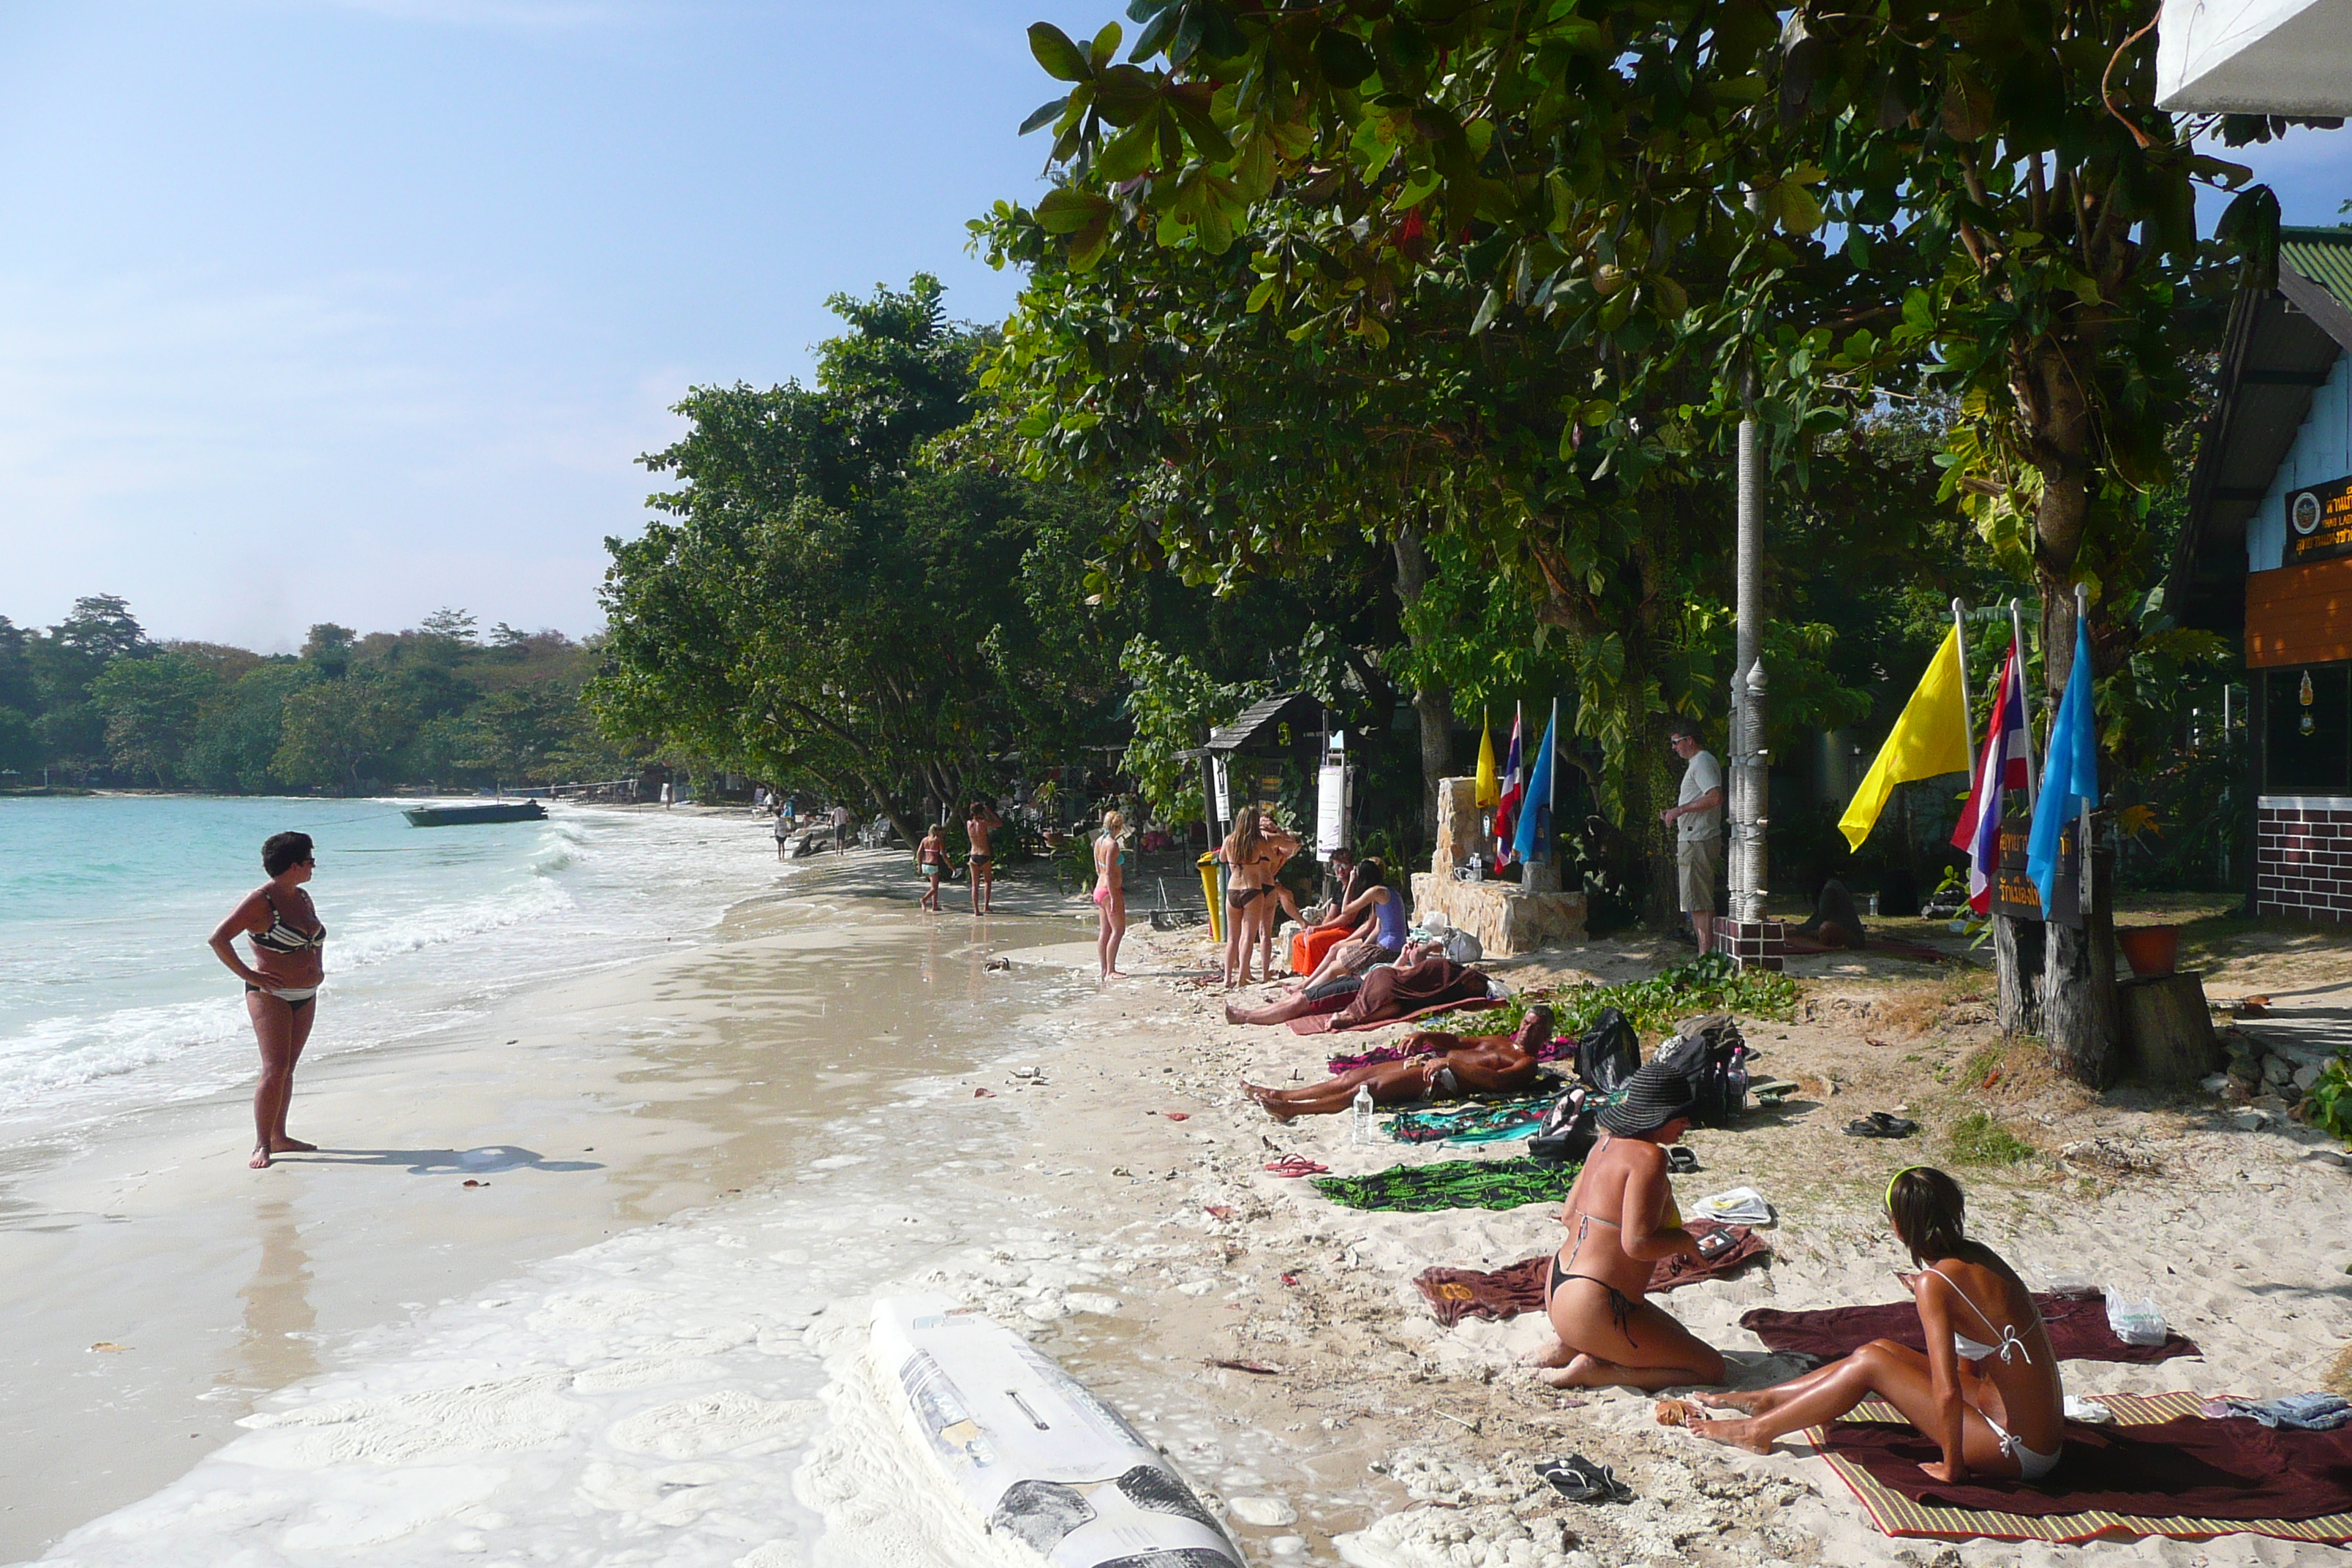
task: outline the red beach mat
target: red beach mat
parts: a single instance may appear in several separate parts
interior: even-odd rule
[[[1918,1467],[1939,1458],[1941,1450],[1887,1404],[1869,1401],[1833,1426],[1810,1429],[1815,1448],[1853,1491],[1875,1527],[1889,1536],[2082,1542],[2099,1537],[2156,1536],[2193,1541],[2235,1532],[2329,1544],[2352,1542],[2352,1428],[2323,1433],[2265,1429],[2251,1418],[2207,1419],[2198,1415],[2201,1395],[2179,1393],[2155,1395],[2099,1394],[2117,1418],[2112,1426],[2067,1423],[2065,1450],[2056,1468],[2040,1483],[1976,1479],[1958,1486],[1934,1481]]]
[[[1393,1024],[1410,1022],[1438,1014],[1485,1010],[1504,1005],[1504,1001],[1491,998],[1475,998],[1469,1000],[1436,1004],[1395,1017],[1381,1019],[1359,1025],[1344,1026],[1344,1030],[1364,1031],[1384,1027]],[[1289,1027],[1297,1034],[1313,1035],[1331,1032],[1343,1027],[1336,1026],[1328,1014],[1294,1018],[1289,1021]],[[1349,997],[1329,998],[1344,1005]],[[1341,1009],[1335,1007],[1331,1010],[1335,1014]]]

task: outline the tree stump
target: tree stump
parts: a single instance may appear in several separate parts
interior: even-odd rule
[[[2132,1081],[2156,1088],[2175,1089],[2190,1089],[2221,1064],[2222,1052],[2214,1031],[2200,973],[2189,973],[2122,982],[2117,990],[2126,1047],[2127,1075]]]

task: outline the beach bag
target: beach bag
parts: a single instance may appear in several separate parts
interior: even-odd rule
[[[1728,1015],[1716,1014],[1687,1019],[1678,1026],[1676,1035],[1660,1048],[1656,1059],[1689,1079],[1694,1094],[1693,1121],[1703,1126],[1727,1127],[1747,1108],[1749,1077],[1746,1065],[1748,1051],[1738,1027]]]
[[[1600,1098],[1580,1086],[1569,1089],[1548,1111],[1537,1133],[1527,1142],[1527,1156],[1537,1164],[1553,1167],[1581,1163],[1598,1138],[1597,1110]]]
[[[1639,1037],[1622,1010],[1608,1006],[1597,1016],[1578,1040],[1575,1058],[1576,1075],[1586,1085],[1604,1095],[1615,1092],[1641,1064]]]

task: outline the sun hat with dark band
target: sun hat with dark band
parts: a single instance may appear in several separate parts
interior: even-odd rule
[[[1652,1132],[1675,1120],[1690,1115],[1696,1100],[1688,1076],[1654,1059],[1641,1067],[1626,1079],[1622,1090],[1598,1111],[1597,1120],[1608,1131],[1623,1136],[1637,1136]]]

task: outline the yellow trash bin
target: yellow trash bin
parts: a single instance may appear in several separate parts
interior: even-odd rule
[[[1224,910],[1220,890],[1219,862],[1214,852],[1209,851],[1201,856],[1198,860],[1213,940],[1221,944],[1224,941],[1223,920]]]

